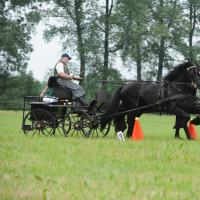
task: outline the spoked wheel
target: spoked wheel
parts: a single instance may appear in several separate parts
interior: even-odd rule
[[[63,121],[63,119],[57,119],[59,120],[55,120],[56,128],[55,134],[59,133],[59,135],[63,137],[63,136],[67,136],[67,133],[66,135],[62,127]],[[66,119],[66,121],[69,121],[69,119]]]
[[[55,130],[55,134],[54,135],[56,135],[57,134],[57,131],[59,132],[60,136],[63,136],[63,131],[61,130],[62,129],[62,119],[57,119],[55,120],[56,130]],[[58,130],[56,131],[56,130]]]
[[[63,120],[63,130],[66,135],[71,136],[80,136],[89,137],[92,130],[92,124],[90,116],[85,112],[83,111],[72,111],[68,113]]]
[[[42,109],[36,109],[31,111],[25,116],[22,127],[23,130],[25,135],[30,136],[39,135],[41,134],[47,136],[51,136],[54,134],[56,126],[55,125],[55,121],[53,117],[49,112]]]
[[[105,137],[109,132],[111,123],[108,123],[104,129],[105,130],[101,130],[100,122],[100,118],[96,117],[96,119],[94,116],[93,121],[92,129],[93,128],[91,135],[93,137]]]
[[[71,129],[71,120],[69,115],[67,115],[63,118],[65,119],[56,120],[56,127],[61,136],[65,135],[63,136],[68,137],[68,133]],[[64,129],[63,126],[64,122],[67,128],[68,126],[68,129]]]

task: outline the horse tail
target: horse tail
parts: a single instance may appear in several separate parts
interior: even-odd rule
[[[106,107],[107,107],[106,111],[105,112],[101,117],[101,129],[103,130],[108,123],[114,118],[114,116],[106,117],[113,114],[118,110],[118,108],[120,101],[120,95],[121,91],[124,86],[121,86],[121,87],[117,89],[116,93],[114,95],[108,103]]]

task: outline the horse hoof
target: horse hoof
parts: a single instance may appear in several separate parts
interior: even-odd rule
[[[131,138],[131,136],[130,135],[126,135],[127,138]]]
[[[180,137],[175,137],[175,139],[184,140]]]
[[[196,139],[191,138],[188,138],[188,140],[194,140]]]

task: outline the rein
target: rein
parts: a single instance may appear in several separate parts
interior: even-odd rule
[[[193,86],[193,81],[199,78],[199,77],[195,79],[191,79],[192,83],[179,83],[175,82],[163,81],[145,81],[129,80],[101,80],[87,79],[83,79],[80,81],[86,81],[99,82],[110,83],[117,84],[113,82],[126,82],[124,83],[129,82],[145,82],[149,83],[147,82],[156,83],[162,83],[160,84],[164,83],[168,83],[175,84],[179,85],[177,84],[183,85],[187,85],[191,86],[189,85]],[[188,73],[190,69],[195,68],[197,67],[195,66],[190,66],[192,67],[188,67],[187,69]]]
[[[176,99],[181,98],[189,97],[195,104],[200,105],[199,103],[194,100],[200,100],[198,97],[192,96],[191,95],[184,92],[179,88],[176,87],[177,84],[182,85],[193,86],[193,83],[194,80],[199,79],[199,77],[198,77],[194,79],[190,79],[192,82],[192,83],[180,83],[165,81],[134,81],[137,82],[143,82],[143,84],[138,97],[136,105],[136,108],[122,112],[113,114],[111,115],[100,117],[102,116],[97,116],[97,118],[104,118],[116,116],[123,114],[129,113],[130,112],[135,111],[139,112],[142,109],[157,105],[159,105],[160,115],[161,113],[161,109],[160,105],[163,103],[171,101]],[[161,84],[158,95],[158,100],[156,103],[147,105],[142,107],[138,107],[139,99],[143,89],[145,82],[161,83]],[[172,96],[170,94],[170,85],[177,89],[178,91],[182,93],[183,94],[180,94]],[[166,84],[167,82],[168,92],[169,96],[166,98],[164,98],[164,94],[163,87],[164,83]],[[107,80],[92,80],[84,79],[89,81],[108,82],[116,82],[116,80],[109,81]],[[121,80],[118,82],[132,82],[135,80],[127,80],[125,81]],[[192,67],[188,67],[187,70],[189,73],[189,70],[197,66],[190,66]],[[164,105],[166,110],[167,110],[166,106]],[[159,99],[162,98],[163,96],[163,99]]]
[[[158,102],[156,102],[156,103],[141,107],[138,108],[137,106],[137,108],[122,112],[113,114],[111,115],[106,116],[102,117],[101,116],[97,116],[97,118],[106,118],[114,116],[118,116],[119,115],[128,113],[134,111],[139,110],[153,106],[159,104],[170,101],[174,100],[174,99],[187,97],[187,95],[185,94],[180,94],[178,95],[172,96],[170,99],[168,98],[163,99]]]
[[[124,114],[134,111],[138,111],[142,109],[157,105],[161,105],[159,104],[167,102],[180,98],[184,98],[190,96],[187,94],[177,94],[179,95],[175,95],[169,98],[170,97],[157,101],[156,103],[147,105],[148,106],[139,107],[126,111],[118,113],[117,113],[110,115],[102,117],[100,116],[95,117],[97,118],[106,118],[116,116],[123,114]],[[197,96],[196,98],[199,100],[200,100]],[[195,102],[196,103],[199,105],[200,105],[199,103]]]
[[[193,86],[192,85],[192,83],[179,83],[175,82],[161,81],[144,81],[130,80],[101,80],[87,79],[83,79],[81,80],[86,81],[101,82],[105,82],[109,83],[118,84],[114,82],[140,82],[144,83],[142,82],[151,83],[170,83],[180,85],[178,84],[183,85]]]
[[[117,113],[110,115],[102,117],[100,116],[95,117],[98,118],[106,118],[116,116],[123,114],[129,113],[130,112],[135,111],[139,112],[142,109],[157,105],[159,105],[159,106],[163,103],[171,101],[179,98],[183,98],[188,97],[198,106],[200,106],[200,104],[194,100],[200,101],[200,99],[198,97],[194,97],[189,94],[187,94],[172,84],[171,85],[175,88],[181,92],[182,92],[182,94],[174,95],[175,96],[170,96],[169,85],[168,83],[168,89],[169,97],[162,99],[157,101],[156,103],[147,105],[148,106],[138,107],[138,104],[140,95],[138,96],[138,100],[136,105],[137,107],[133,109],[118,113]],[[143,90],[144,85],[143,83],[142,88]],[[141,89],[140,93],[141,95],[141,91],[142,91]],[[160,110],[160,114],[161,116],[161,112]],[[161,93],[157,94],[160,95],[160,94]],[[158,109],[161,110],[161,108]]]

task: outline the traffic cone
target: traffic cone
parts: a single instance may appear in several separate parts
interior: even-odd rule
[[[195,126],[189,122],[189,126],[188,129],[190,134],[193,139],[199,139],[199,138],[195,129]],[[191,121],[191,120],[190,119],[190,121]]]
[[[143,134],[142,129],[139,122],[138,117],[136,117],[135,120],[134,129],[133,130],[132,137],[131,141],[136,140],[140,140],[144,139],[144,135]]]

